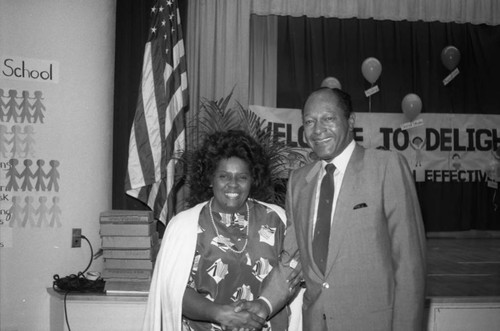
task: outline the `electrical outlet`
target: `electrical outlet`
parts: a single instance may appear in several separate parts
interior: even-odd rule
[[[73,228],[72,231],[72,236],[71,247],[73,248],[77,247],[81,247],[81,229],[79,228]]]

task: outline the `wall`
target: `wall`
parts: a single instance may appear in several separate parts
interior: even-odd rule
[[[90,252],[87,242],[83,239],[81,248],[71,248],[71,228],[81,228],[96,252],[100,246],[98,217],[100,212],[111,208],[111,170],[115,16],[115,0],[0,0],[0,84],[3,116],[0,116],[0,306],[0,331],[49,330],[49,297],[45,289],[52,286],[53,274],[65,276],[83,271],[89,262]],[[36,169],[42,169],[41,183],[45,184],[36,188]],[[16,116],[6,114],[13,101],[17,102]],[[101,270],[103,262],[99,258],[91,265],[91,270]],[[12,90],[17,92],[16,98],[9,94]],[[12,166],[11,158],[17,160],[17,165]],[[14,178],[14,169],[20,174]]]

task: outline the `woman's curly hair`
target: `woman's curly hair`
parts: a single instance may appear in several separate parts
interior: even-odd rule
[[[221,160],[236,157],[241,159],[247,163],[251,174],[252,182],[249,197],[260,200],[265,201],[270,197],[273,190],[271,179],[271,173],[269,163],[269,157],[265,152],[264,148],[253,138],[244,131],[236,130],[230,130],[223,132],[216,132],[207,136],[200,148],[193,153],[189,165],[188,184],[190,188],[190,196],[188,199],[189,206],[193,206],[203,201],[209,200],[213,195],[213,191],[210,186],[213,177],[218,165]]]

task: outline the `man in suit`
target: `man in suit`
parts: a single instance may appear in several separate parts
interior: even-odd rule
[[[323,87],[310,95],[302,109],[304,132],[308,143],[319,160],[292,172],[289,178],[286,205],[288,221],[283,257],[284,262],[298,250],[306,289],[303,299],[303,330],[311,331],[342,330],[422,330],[425,284],[425,236],[420,209],[412,176],[405,158],[396,152],[364,148],[354,142],[353,133],[355,119],[349,95],[339,89]],[[239,309],[248,309],[267,317],[280,310],[287,303],[297,281],[289,274],[290,268],[283,265],[274,269],[265,280],[263,293],[257,300],[240,305]],[[327,163],[333,163],[333,192],[325,199],[321,186]],[[319,220],[326,209],[328,222],[324,223]],[[329,207],[323,207],[324,199]]]

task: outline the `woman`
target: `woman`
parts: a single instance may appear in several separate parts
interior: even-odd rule
[[[170,221],[165,232],[157,259],[149,297],[144,330],[218,330],[238,328],[260,329],[265,320],[247,311],[235,312],[234,306],[241,300],[252,300],[258,298],[263,280],[273,267],[277,265],[286,226],[284,211],[281,207],[259,201],[268,197],[271,187],[268,157],[260,145],[243,131],[216,132],[209,136],[194,156],[189,182],[192,196],[189,202],[193,207],[179,214]],[[288,325],[288,309],[284,309],[271,319],[270,324],[273,331],[286,330]]]

